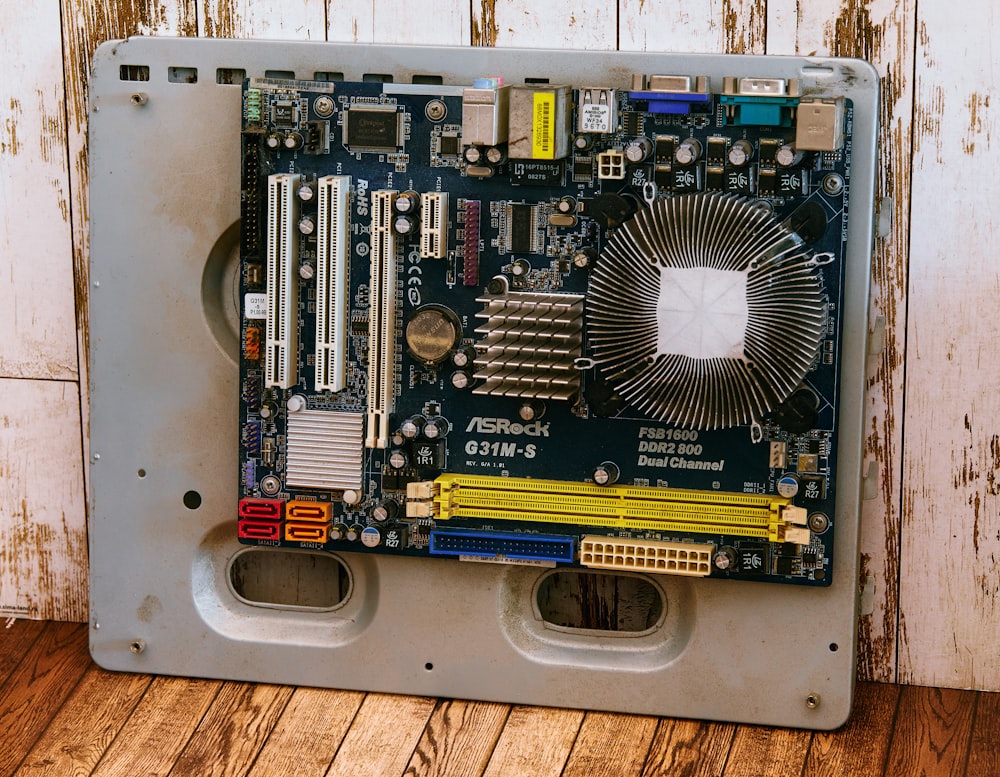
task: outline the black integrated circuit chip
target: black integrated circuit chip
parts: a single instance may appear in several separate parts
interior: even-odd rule
[[[509,248],[512,253],[529,253],[532,249],[532,239],[535,228],[533,221],[533,208],[529,204],[510,204],[509,239]]]
[[[392,153],[402,146],[402,135],[400,123],[400,115],[394,107],[362,107],[354,106],[344,113],[344,143],[352,151],[367,151],[385,153]]]
[[[458,135],[452,134],[442,134],[439,139],[438,149],[441,156],[458,156],[460,148],[460,139]]]

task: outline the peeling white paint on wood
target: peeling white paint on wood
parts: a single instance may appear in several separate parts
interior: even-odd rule
[[[724,7],[723,0],[713,0],[695,5],[674,0],[670,2],[648,2],[644,0],[620,0],[619,8],[621,17],[619,44],[620,50],[633,51],[721,52],[725,50],[725,37],[723,21]]]
[[[541,48],[571,48],[597,50],[614,50],[617,46],[618,14],[615,4],[594,0],[551,0],[544,4],[536,4],[498,0],[474,0],[472,4],[473,43],[477,45]]]
[[[325,41],[326,37],[325,5],[324,0],[293,0],[289,2],[255,2],[251,0],[200,0],[198,17],[198,35],[209,37],[223,37]]]
[[[867,3],[851,0],[834,3],[801,4],[795,0],[768,0],[767,51],[771,54],[804,54],[855,56],[870,60],[881,77],[881,102],[877,199],[892,198],[895,220],[889,234],[876,241],[872,269],[872,301],[869,316],[871,327],[881,316],[885,321],[885,348],[870,358],[867,386],[865,460],[876,464],[879,484],[875,498],[864,501],[861,532],[862,585],[870,599],[872,612],[860,619],[859,675],[865,679],[890,681],[895,679],[899,560],[899,530],[901,495],[903,381],[906,322],[907,263],[901,260],[909,251],[908,216],[910,169],[911,120],[913,105],[913,38],[916,4],[913,0],[879,0]]]
[[[404,3],[382,0],[376,0],[374,5],[373,40],[382,43],[438,45],[469,45],[471,41],[471,5],[467,3],[458,3],[451,0],[428,0],[416,3]]]
[[[997,113],[991,104],[1000,86],[994,43],[1000,33],[1000,12],[990,0],[976,0],[957,8],[941,3],[918,3],[910,273],[903,467],[899,677],[902,681],[923,684],[1000,689],[1000,417],[996,372],[1000,322],[996,314],[1000,283],[994,236],[998,221],[996,171],[1000,166]]]
[[[66,146],[65,109],[58,0],[46,0],[34,3],[6,3],[0,10],[0,24],[4,38],[3,54],[0,58],[0,82],[4,89],[0,99],[0,335],[0,376],[72,380],[78,377],[73,285],[73,270]]]
[[[76,382],[0,379],[0,396],[4,397],[0,414],[0,616],[80,621],[87,618],[87,551],[78,388]]]

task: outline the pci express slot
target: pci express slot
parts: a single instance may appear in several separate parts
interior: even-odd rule
[[[273,174],[268,176],[267,257],[267,275],[266,288],[268,308],[266,327],[264,387],[289,388],[297,383],[297,304],[298,294],[297,275],[298,255],[297,204],[295,188],[300,176],[292,174]]]
[[[323,176],[318,181],[318,211],[316,326],[315,370],[315,387],[317,391],[341,392],[346,386],[347,321],[349,248],[349,176]]]
[[[432,482],[413,483],[408,487],[407,514],[416,517],[427,517],[442,521],[457,518],[482,520],[500,524],[506,521],[556,523],[595,527],[676,533],[721,534],[780,542],[809,542],[804,510],[791,505],[789,499],[771,495],[687,490],[620,485],[604,486],[584,483],[457,474],[444,474]]]
[[[369,345],[367,423],[365,444],[367,448],[385,448],[388,444],[388,417],[393,410],[396,349],[396,290],[397,266],[395,234],[392,229],[393,204],[398,192],[387,190],[378,190],[373,193],[371,227]]]
[[[420,243],[419,253],[421,258],[445,258],[447,251],[447,244],[448,194],[440,192],[421,193],[421,210]]]

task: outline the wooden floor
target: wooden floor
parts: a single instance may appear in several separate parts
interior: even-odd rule
[[[112,673],[100,669],[88,658],[86,625],[18,620],[0,626],[0,775],[122,775],[127,777],[245,775],[377,777],[408,775],[600,777],[604,775],[660,775],[672,777],[943,776],[997,777],[1000,773],[1000,694],[864,683],[859,685],[853,717],[839,732],[826,733],[473,702]]]

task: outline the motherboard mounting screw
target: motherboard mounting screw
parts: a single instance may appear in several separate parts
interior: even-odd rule
[[[815,709],[819,707],[820,703],[820,698],[819,694],[815,693],[809,693],[806,697],[805,701],[807,708],[811,709]]]
[[[145,649],[146,645],[143,639],[137,639],[132,641],[129,646],[130,652],[136,655],[141,654]]]
[[[332,98],[324,95],[317,98],[314,102],[313,108],[315,113],[322,118],[326,118],[332,115],[335,108],[335,104]]]
[[[430,121],[440,121],[445,118],[447,112],[447,108],[444,102],[438,99],[434,99],[429,101],[425,107],[425,114]]]
[[[824,176],[822,183],[822,187],[824,192],[832,196],[840,195],[844,188],[844,180],[840,175],[833,173]]]

